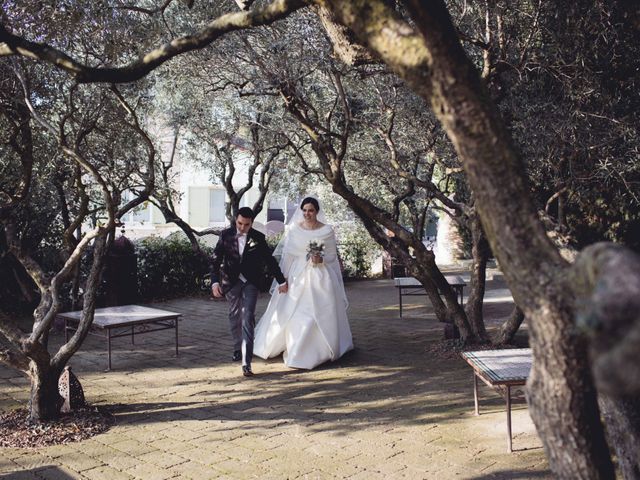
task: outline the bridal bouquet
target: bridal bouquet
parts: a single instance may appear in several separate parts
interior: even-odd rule
[[[325,244],[320,240],[311,240],[308,245],[306,257],[308,261],[312,256],[317,256],[324,257],[324,250]],[[319,264],[312,263],[314,267]]]

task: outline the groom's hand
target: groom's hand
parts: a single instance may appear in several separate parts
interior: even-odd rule
[[[283,283],[285,284],[279,286],[278,288],[278,292],[281,293],[287,293],[288,289],[288,282]]]
[[[212,293],[214,297],[219,298],[223,296],[223,293],[219,284],[217,283],[216,283],[212,285]]]

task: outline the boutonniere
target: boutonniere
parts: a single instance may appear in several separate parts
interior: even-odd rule
[[[247,244],[248,247],[252,247],[256,245],[256,242],[252,239],[250,239]]]

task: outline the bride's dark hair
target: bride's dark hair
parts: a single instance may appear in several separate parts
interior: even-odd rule
[[[306,197],[306,198],[302,200],[302,202],[300,206],[300,209],[304,209],[302,208],[307,204],[311,204],[315,207],[316,211],[319,211],[320,209],[318,201],[315,198],[311,197]]]

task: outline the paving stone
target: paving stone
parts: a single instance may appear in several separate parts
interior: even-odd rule
[[[170,452],[176,454],[182,451],[189,450],[195,447],[195,445],[189,442],[176,442],[176,440],[165,437],[159,440],[155,440],[149,443],[148,446],[161,451],[166,452]]]
[[[79,451],[73,446],[76,444],[67,444],[65,445],[55,445],[49,446],[40,450],[40,454],[54,460],[60,457],[66,456]]]
[[[349,480],[385,480],[388,478],[385,474],[372,470],[366,469],[361,471],[349,477]]]
[[[212,479],[229,478],[225,473],[211,466],[204,465],[198,462],[190,461],[170,469],[170,472],[181,477],[194,480],[205,480]]]
[[[4,462],[11,461],[15,459],[23,456],[31,450],[12,448],[0,448],[0,464]]]
[[[164,432],[167,437],[179,441],[194,441],[204,436],[205,432],[199,431],[195,431],[190,429],[184,428],[181,424],[181,426],[168,430]]]
[[[373,468],[378,472],[384,475],[388,478],[395,478],[401,474],[406,469],[406,465],[403,464],[392,459],[390,460],[387,459],[381,462],[374,467]]]
[[[227,461],[230,457],[225,452],[221,452],[214,450],[209,450],[205,448],[193,448],[189,450],[178,452],[177,455],[187,461],[199,463],[205,465],[215,465],[223,461]]]
[[[147,444],[168,438],[168,437],[161,432],[157,430],[152,429],[146,428],[138,428],[131,432],[132,438],[137,441],[142,442]],[[171,440],[175,442],[175,438]]]
[[[82,472],[83,477],[92,480],[129,480],[135,478],[127,473],[117,470],[108,466],[102,466],[93,469]]]
[[[43,456],[36,450],[23,450],[19,456],[12,458],[13,462],[17,464],[25,470],[30,469],[35,469],[40,467],[49,466],[52,460]]]
[[[73,454],[64,456],[64,465],[70,468],[75,471],[80,472],[98,467],[104,466],[103,462],[98,459],[92,457],[88,455],[83,454],[82,452],[78,452]]]
[[[155,451],[137,456],[137,458],[144,462],[149,463],[162,468],[166,468],[173,467],[185,462],[186,460],[178,455],[163,451]]]
[[[348,477],[356,474],[363,470],[358,464],[358,458],[356,457],[343,462],[338,462],[332,461],[324,462],[321,468],[325,472],[330,474],[336,477],[343,476]]]
[[[0,474],[4,474],[5,473],[10,472],[21,469],[20,465],[17,464],[11,460],[4,458],[1,457],[2,450],[0,450]]]
[[[154,451],[155,449],[144,443],[136,440],[126,439],[121,441],[117,442],[111,444],[111,447],[129,455],[140,455]]]
[[[140,460],[136,457],[125,454],[119,451],[117,455],[109,454],[104,455],[98,458],[105,464],[117,470],[121,471],[125,471],[129,469],[133,468],[140,463]]]
[[[315,467],[302,465],[296,462],[277,457],[273,457],[273,458],[261,463],[257,466],[260,470],[265,472],[269,475],[275,474],[279,474],[281,478],[286,478],[290,479],[303,477],[310,474],[310,472],[315,471]],[[231,472],[237,474],[242,472],[238,470],[238,464],[233,462],[217,466],[228,473]]]
[[[152,479],[157,480],[164,480],[172,477],[175,473],[172,470],[159,467],[155,465],[147,463],[141,461],[135,466],[126,470],[126,473],[135,478],[138,478],[144,480]]]
[[[52,466],[41,469],[38,469],[34,471],[38,478],[46,480],[59,480],[80,479],[84,478],[82,474],[78,472],[73,470],[66,466]]]

